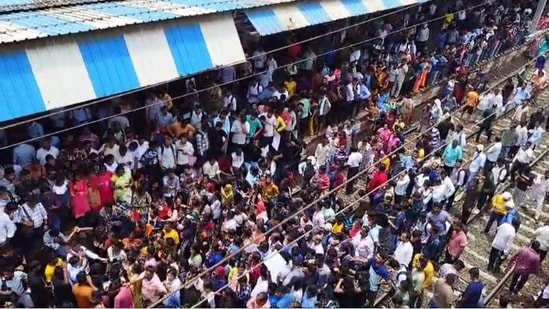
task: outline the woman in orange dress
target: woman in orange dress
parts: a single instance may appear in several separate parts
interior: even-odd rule
[[[419,93],[420,89],[425,87],[427,82],[428,73],[430,72],[431,65],[427,59],[423,59],[422,63],[420,63],[420,68],[421,72],[419,76],[417,78],[414,85],[414,93]]]

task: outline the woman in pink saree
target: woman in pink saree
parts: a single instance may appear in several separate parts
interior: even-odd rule
[[[75,174],[74,178],[70,184],[70,190],[72,205],[72,210],[74,218],[78,220],[83,218],[87,213],[91,211],[89,199],[89,189],[87,181],[80,174]]]
[[[385,144],[388,140],[392,131],[389,128],[387,124],[385,124],[382,128],[378,129],[377,134],[381,143]]]
[[[387,142],[386,153],[391,153],[396,150],[399,146],[400,144],[400,140],[398,137],[398,135],[393,132],[392,132]]]

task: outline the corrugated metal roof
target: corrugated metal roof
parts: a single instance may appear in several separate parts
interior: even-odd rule
[[[122,1],[81,4],[71,6],[52,8],[37,11],[8,13],[0,16],[0,43],[6,43],[52,36],[57,36],[116,27],[134,24],[153,22],[191,16],[195,16],[286,3],[290,3],[297,0],[162,0],[158,1],[150,0],[128,0]],[[10,3],[27,3],[28,0],[1,0]]]
[[[296,29],[337,20],[400,7],[410,5],[417,4],[429,1],[430,0],[319,0],[315,1],[300,3],[288,3],[258,8],[249,9],[245,11],[250,22],[260,35],[268,35]]]
[[[182,19],[169,23],[136,26],[128,30],[120,29],[94,36],[69,36],[10,45],[3,48],[0,54],[0,106],[6,107],[0,114],[0,122],[99,98],[111,96],[149,86],[159,84],[221,66],[233,65],[245,61],[245,57],[231,13],[225,13],[212,16]],[[23,97],[25,104],[20,104]]]

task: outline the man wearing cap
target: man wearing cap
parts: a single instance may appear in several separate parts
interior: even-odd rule
[[[472,162],[470,163],[469,170],[469,177],[467,183],[468,186],[477,175],[479,171],[483,169],[486,162],[486,156],[483,151],[484,151],[484,147],[481,143],[476,146],[476,151],[473,158]]]
[[[488,221],[484,229],[484,233],[488,233],[492,226],[495,221],[499,227],[499,222],[504,218],[508,210],[514,207],[514,202],[513,202],[511,193],[505,192],[497,195],[493,199],[492,204],[492,208],[490,216]]]

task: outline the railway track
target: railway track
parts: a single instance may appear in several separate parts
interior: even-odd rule
[[[509,275],[502,266],[502,270],[497,272],[487,272],[486,267],[495,229],[493,226],[490,234],[484,234],[483,229],[489,217],[489,211],[474,214],[468,223],[468,230],[469,244],[460,258],[464,263],[467,269],[462,272],[456,291],[456,297],[464,290],[468,282],[466,270],[472,267],[479,267],[481,279],[485,285],[484,294],[486,306],[496,304],[500,295],[508,292],[508,283]],[[511,254],[530,244],[535,229],[543,225],[542,222],[549,222],[549,213],[543,213],[538,223],[534,219],[533,205],[528,205],[524,208],[518,206],[521,202],[516,202],[521,218],[521,226],[518,232],[511,250]],[[514,306],[531,303],[532,295],[536,295],[544,285],[545,277],[531,276],[519,295],[512,298]],[[536,159],[532,165],[534,173],[543,174],[549,167],[549,134],[545,134],[543,141],[534,151]],[[464,160],[469,161],[474,153],[476,144],[474,140],[479,127],[471,124],[478,121],[482,118],[477,114],[476,121],[468,120],[469,125],[464,125],[465,131],[468,137],[468,145],[464,155]],[[498,136],[511,125],[511,117],[515,111],[509,111],[495,121],[493,127],[493,136]],[[534,104],[536,108],[542,106],[549,101],[549,89],[545,89],[538,96]],[[378,306],[391,307],[387,293],[378,298]],[[452,215],[460,215],[461,209],[461,204],[459,196],[451,209]],[[508,190],[512,192],[512,184],[508,182],[498,188],[499,193]],[[483,134],[479,142],[487,148],[492,144],[486,142],[486,138]],[[427,304],[432,294],[426,290],[423,306]],[[409,144],[404,146],[409,150],[413,150],[414,145]],[[530,76],[534,73],[533,68],[526,74]],[[498,72],[499,76],[505,77],[506,73]],[[458,117],[453,118],[459,121],[464,121]],[[542,273],[549,271],[547,266]],[[513,70],[504,70],[511,73]],[[493,85],[499,85],[496,81]]]
[[[518,55],[512,58],[513,62],[508,62],[506,66],[498,66],[488,74],[488,89],[496,88],[502,86],[508,78],[514,76],[523,69],[534,62],[523,55]],[[419,130],[419,122],[414,123],[409,125],[410,128],[405,132],[405,141],[404,146],[408,153],[412,153],[419,138],[429,128],[425,127]],[[340,190],[338,196],[347,204],[357,199],[357,192],[349,195],[345,194],[344,190]],[[364,173],[362,176],[357,179],[355,188],[360,189],[366,187],[366,178]],[[426,101],[422,101],[421,104],[416,105],[415,112],[416,116],[415,119],[419,119],[423,105]],[[365,131],[361,131],[356,136],[356,140],[362,140],[368,137]],[[466,128],[470,131],[476,128]],[[452,117],[455,119],[460,120],[459,117]],[[488,64],[487,67],[494,67]],[[475,116],[480,119],[480,115]]]

